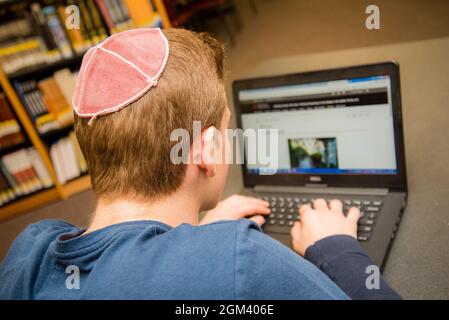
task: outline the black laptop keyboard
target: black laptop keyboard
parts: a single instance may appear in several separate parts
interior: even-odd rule
[[[273,226],[284,227],[290,229],[294,222],[299,219],[299,215],[298,210],[301,205],[306,204],[312,205],[314,198],[294,197],[270,196],[259,197],[270,203],[271,214],[268,217],[266,222],[267,226]],[[358,241],[368,241],[371,235],[383,203],[381,200],[358,200],[340,199],[343,203],[345,215],[350,207],[358,207],[361,213],[361,217],[358,223]],[[325,199],[329,202],[332,199]]]

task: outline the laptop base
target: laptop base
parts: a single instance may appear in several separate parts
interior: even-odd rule
[[[265,233],[291,248],[290,228],[298,217],[298,209],[302,204],[309,203],[314,199],[321,198],[328,200],[337,199],[342,201],[346,210],[353,205],[360,208],[362,215],[359,221],[358,230],[358,240],[376,265],[383,269],[389,250],[398,228],[406,202],[406,194],[402,192],[392,192],[385,189],[373,189],[325,188],[290,187],[265,186],[253,189],[253,195],[269,201],[272,211],[263,228]]]

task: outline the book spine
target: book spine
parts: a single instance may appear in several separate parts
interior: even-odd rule
[[[69,58],[73,56],[73,53],[69,42],[63,28],[62,27],[58,17],[56,13],[56,10],[54,6],[47,6],[42,9],[43,16],[45,16],[47,25],[56,43],[58,48],[62,54],[63,58]]]
[[[79,176],[80,176],[81,172],[79,166],[77,162],[75,151],[72,142],[69,137],[62,139],[64,161],[68,174],[67,173],[68,179],[73,179]]]
[[[58,148],[59,142],[55,142],[57,143],[52,144],[50,148],[50,155],[56,172],[57,178],[60,184],[64,184],[66,181],[63,165],[59,156],[59,153]]]
[[[118,10],[116,6],[116,4],[114,0],[105,0],[106,5],[110,13],[112,18],[117,26],[123,22],[123,17],[122,19],[121,14]]]
[[[22,149],[18,151],[18,156],[22,165],[23,171],[27,178],[27,180],[30,186],[31,192],[34,192],[38,190],[42,189],[42,183],[39,178],[32,164],[29,160],[26,149]]]
[[[89,35],[89,37],[93,43],[97,43],[99,42],[99,38],[97,34],[92,19],[91,21],[91,16],[89,15],[88,10],[86,6],[84,1],[80,0],[78,3],[79,9],[80,7],[80,12],[82,19],[85,24],[87,32]]]
[[[40,115],[39,107],[34,97],[34,92],[30,92],[30,93],[25,94],[25,98],[32,111],[34,117],[36,117]]]
[[[33,3],[30,8],[32,9],[30,15],[26,10],[25,13],[29,20],[33,25],[33,26],[38,33],[42,35],[46,46],[50,50],[57,50],[58,47],[51,33],[51,32],[46,23],[46,19],[43,14],[42,9],[39,3]]]
[[[29,148],[27,151],[28,158],[35,170],[44,187],[47,188],[52,186],[53,184],[51,177],[48,171],[38,153],[36,149],[34,148]]]
[[[18,185],[16,181],[9,171],[6,167],[2,160],[0,160],[0,170],[3,174],[7,180],[9,184],[12,188],[15,195],[18,196],[22,195],[22,190]]]
[[[11,174],[20,189],[21,194],[25,195],[29,193],[30,191],[30,187],[26,180],[26,174],[25,176],[18,157],[17,152],[15,152],[6,155],[2,157],[2,161],[7,169]]]
[[[5,175],[0,170],[0,178],[2,181],[3,188],[2,197],[2,204],[10,202],[10,201],[15,199],[17,196],[15,193],[13,188],[9,183]]]
[[[21,128],[4,93],[0,92],[0,146],[3,147],[13,145],[25,141],[25,139]]]
[[[115,23],[107,6],[105,0],[95,0],[96,3],[103,17],[108,28],[110,33],[113,33],[116,28],[116,27]]]
[[[128,24],[128,27],[132,27],[132,22],[130,18],[129,13],[126,6],[123,2],[122,0],[112,0],[114,1],[117,8],[117,11],[119,11],[122,18],[123,18],[123,22]]]
[[[85,0],[86,2],[87,11],[89,14],[93,23],[93,25],[95,29],[100,41],[104,40],[107,36],[107,32],[105,28],[101,19],[100,14],[95,4],[94,0]]]
[[[6,181],[0,173],[0,205],[2,205],[8,202],[7,189],[8,191],[8,185]]]
[[[33,110],[27,100],[21,85],[19,81],[13,81],[13,87],[14,87],[22,102],[22,103],[27,111],[27,112],[34,121],[36,117]]]
[[[42,115],[48,113],[49,111],[43,100],[42,96],[39,90],[36,90],[31,93],[31,94],[34,101],[39,112],[39,115]]]

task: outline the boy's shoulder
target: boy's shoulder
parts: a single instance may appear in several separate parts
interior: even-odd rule
[[[16,238],[15,242],[21,242],[25,240],[33,240],[33,242],[39,241],[54,240],[56,234],[72,232],[80,230],[79,228],[65,221],[61,220],[51,219],[46,220],[42,220],[28,225]]]
[[[197,226],[193,226],[188,224],[183,224],[173,229],[172,228],[173,233],[180,237],[185,238],[197,239],[206,238],[210,238],[211,241],[221,241],[224,239],[228,240],[225,245],[241,241],[247,238],[268,238],[263,232],[259,225],[248,219],[239,219],[237,220],[226,220],[218,221],[207,224]],[[170,236],[170,232],[168,232],[166,236]]]
[[[73,225],[62,220],[55,220],[49,219],[47,220],[42,220],[28,225],[15,239],[8,252],[7,257],[23,254],[32,250],[36,251],[37,248],[43,246],[48,246],[49,243],[55,239],[55,236],[62,233],[71,232],[79,229]]]
[[[53,219],[45,219],[31,224],[26,227],[23,232],[39,232],[37,233],[56,231],[62,231],[68,229],[73,229],[77,228],[76,226],[71,224],[68,222],[63,220]]]
[[[37,237],[41,237],[52,236],[56,233],[60,233],[68,231],[79,230],[77,227],[65,221],[61,220],[51,219],[43,220],[28,225],[18,236],[15,241],[19,241],[31,237],[35,239]]]
[[[164,236],[180,243],[188,244],[194,250],[201,250],[209,248],[213,250],[220,248],[227,255],[233,255],[243,260],[251,259],[251,256],[256,255],[262,250],[264,253],[274,257],[279,255],[284,256],[297,256],[289,248],[265,234],[260,226],[252,220],[242,218],[237,220],[227,220],[219,221],[204,225],[196,226],[185,224],[179,226],[166,233]],[[251,254],[244,254],[250,250]]]

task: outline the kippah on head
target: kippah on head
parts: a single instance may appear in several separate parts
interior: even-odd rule
[[[115,112],[129,105],[155,86],[165,67],[168,57],[169,50],[168,41],[165,36],[159,28],[141,28],[114,34],[101,43],[89,49],[83,58],[76,85],[73,101],[74,111],[80,117],[93,118]]]

